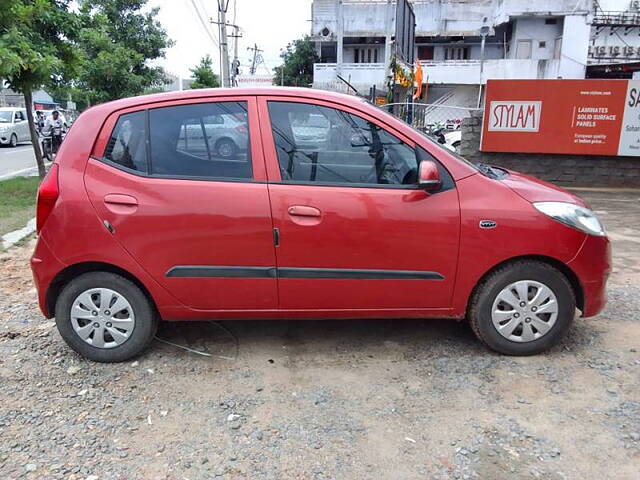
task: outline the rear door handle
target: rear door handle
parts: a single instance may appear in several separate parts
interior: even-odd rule
[[[122,194],[106,194],[104,198],[105,207],[114,214],[132,214],[136,212],[138,207],[138,202],[136,198],[130,195]]]
[[[310,217],[321,217],[321,211],[315,207],[294,205],[289,207],[288,210],[289,215],[293,216]]]
[[[103,201],[107,204],[116,205],[133,206],[137,206],[138,202],[136,198],[132,196],[123,194],[106,194]]]

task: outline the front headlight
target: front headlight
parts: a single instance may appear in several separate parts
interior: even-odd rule
[[[591,235],[600,236],[606,236],[605,229],[597,217],[591,210],[571,203],[559,202],[538,202],[532,204],[536,209],[542,213],[564,224]]]

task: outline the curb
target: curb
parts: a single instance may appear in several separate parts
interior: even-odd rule
[[[5,250],[14,245],[24,238],[36,231],[36,219],[32,218],[27,224],[26,226],[21,229],[10,232],[6,234],[1,237],[2,242],[2,246]]]

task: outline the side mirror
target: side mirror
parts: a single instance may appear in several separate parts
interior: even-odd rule
[[[435,162],[428,160],[424,160],[420,162],[419,169],[419,177],[418,181],[419,187],[426,191],[433,191],[439,189],[441,186],[441,180],[438,168]]]

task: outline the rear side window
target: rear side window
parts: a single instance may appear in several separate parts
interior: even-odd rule
[[[161,176],[248,179],[252,178],[252,171],[249,142],[247,102],[211,102],[149,109],[151,174]]]
[[[125,114],[120,116],[112,133],[105,151],[104,157],[110,161],[132,170],[145,173],[148,172],[146,148],[145,130],[146,112],[142,111]]]

